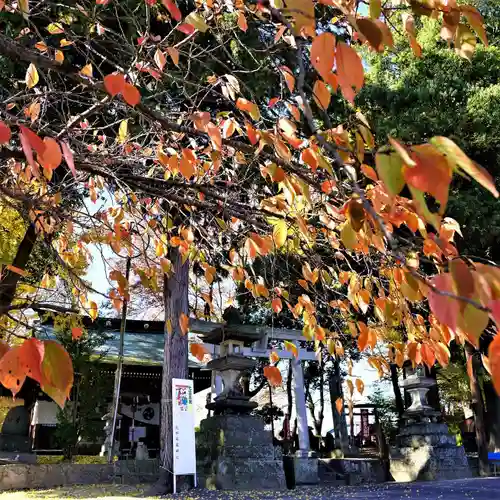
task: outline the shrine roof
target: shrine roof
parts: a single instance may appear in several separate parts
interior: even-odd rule
[[[164,343],[163,326],[163,322],[147,322],[141,321],[142,326],[142,330],[136,331],[132,330],[132,326],[127,321],[127,330],[124,336],[124,365],[132,365],[161,366],[163,361],[163,349]],[[120,331],[111,327],[105,328],[106,334],[110,337],[103,346],[96,349],[95,353],[103,363],[116,363],[119,352]],[[51,339],[55,338],[52,325],[42,325],[42,331],[37,336],[41,338]],[[189,353],[188,368],[202,368],[205,366]],[[144,324],[150,325],[151,329],[144,330]],[[161,329],[157,328],[161,325]]]

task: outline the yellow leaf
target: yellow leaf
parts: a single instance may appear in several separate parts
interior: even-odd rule
[[[47,26],[47,31],[51,34],[59,34],[64,33],[64,29],[61,23],[52,23]]]
[[[192,12],[185,18],[185,22],[193,26],[194,28],[203,33],[207,31],[209,27],[202,16],[196,12]]]
[[[126,119],[121,121],[119,128],[119,132],[118,137],[117,139],[118,143],[122,144],[126,142],[128,138],[128,119]]]
[[[285,244],[287,237],[287,227],[285,219],[281,219],[274,225],[273,232],[273,239],[275,244],[277,248],[281,248]]]
[[[168,334],[171,335],[172,333],[172,324],[170,319],[169,318],[166,322],[166,329]]]
[[[37,85],[39,81],[39,77],[38,72],[34,64],[32,63],[31,63],[28,68],[26,73],[25,80],[27,87],[30,89]]]
[[[285,340],[284,343],[285,349],[290,352],[291,352],[294,357],[297,358],[298,358],[298,351],[297,346],[293,343]]]
[[[89,314],[93,322],[97,318],[98,314],[98,308],[97,304],[94,301],[90,301],[89,304]]]
[[[63,47],[74,45],[74,43],[73,41],[69,41],[66,39],[61,39],[60,42],[60,46]]]
[[[89,63],[82,68],[80,72],[80,75],[85,76],[92,78],[93,76],[93,71],[92,64]]]
[[[180,317],[179,318],[179,325],[181,330],[181,334],[184,335],[188,334],[189,328],[189,318],[185,313],[181,313]]]
[[[354,386],[353,382],[349,379],[347,380],[347,384],[349,391],[350,396],[352,397],[354,392]]]
[[[28,16],[30,11],[29,4],[29,0],[18,0],[18,6],[23,16],[23,18],[28,19]]]

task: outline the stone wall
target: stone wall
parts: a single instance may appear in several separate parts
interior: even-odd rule
[[[118,462],[114,465],[102,464],[73,464],[69,463],[53,464],[12,464],[0,465],[0,491],[16,489],[44,489],[75,484],[97,484],[110,483],[114,481],[132,484],[147,482],[153,482],[158,478],[157,469],[153,461],[142,461]]]

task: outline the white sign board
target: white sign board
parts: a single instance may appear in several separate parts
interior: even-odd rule
[[[174,453],[173,470],[174,475],[181,475],[196,474],[195,437],[195,419],[194,392],[193,381],[185,379],[173,379],[172,384],[172,395],[173,433],[173,449]]]

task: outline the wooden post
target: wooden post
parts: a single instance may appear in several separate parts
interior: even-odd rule
[[[112,412],[113,417],[112,421],[112,425],[110,433],[110,440],[108,452],[108,463],[112,463],[114,456],[114,440],[117,418],[119,404],[123,366],[124,350],[124,338],[126,327],[128,301],[124,296],[122,307],[122,312],[120,328],[119,350],[115,375]],[[125,277],[128,287],[131,264],[131,258],[127,257]]]

